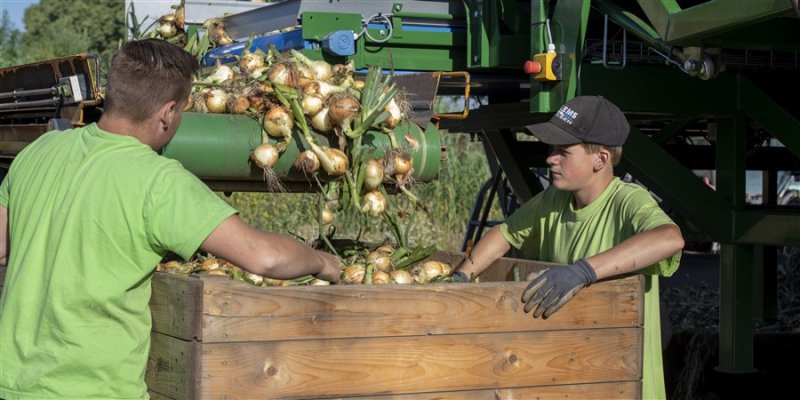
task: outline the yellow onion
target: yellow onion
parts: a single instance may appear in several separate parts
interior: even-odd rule
[[[298,83],[299,87],[303,88],[309,83],[314,80],[314,72],[309,67],[304,64],[300,63],[301,64],[295,64],[298,72]]]
[[[364,279],[366,271],[365,266],[360,264],[353,264],[344,269],[340,278],[341,282],[345,284],[361,284]]]
[[[163,21],[156,31],[162,38],[167,39],[172,38],[178,32],[174,23],[167,21]]]
[[[333,148],[329,148],[325,150],[326,157],[327,156],[331,162],[331,165],[326,167],[326,172],[331,175],[336,176],[340,176],[344,175],[347,169],[348,165],[348,161],[347,157],[344,152],[338,149]]]
[[[218,64],[214,72],[205,79],[204,82],[211,83],[221,83],[230,80],[234,78],[234,72],[230,67],[226,65],[222,65]]]
[[[379,271],[375,271],[373,274],[373,284],[390,284],[391,279],[389,275],[385,272]]]
[[[225,110],[228,97],[228,93],[222,90],[216,89],[209,92],[206,98],[206,106],[211,113],[223,113]]]
[[[257,147],[251,154],[250,158],[254,161],[259,168],[272,168],[278,160],[280,153],[277,147],[268,143],[263,143]]]
[[[326,206],[324,206],[322,210],[321,215],[323,225],[328,225],[332,223],[335,219],[335,213],[334,213]]]
[[[188,97],[187,102],[183,109],[184,112],[188,112],[192,110],[194,107],[195,100],[193,95],[191,92]]]
[[[271,66],[268,73],[268,78],[270,82],[292,87],[297,86],[298,79],[297,76],[297,72],[293,64],[289,62],[278,62]]]
[[[345,95],[336,98],[329,106],[329,114],[331,121],[335,124],[343,125],[349,123],[358,113],[360,106],[357,100],[356,100],[350,96]]]
[[[392,98],[389,103],[385,107],[385,111],[389,112],[390,116],[383,123],[390,128],[394,128],[398,125],[402,118],[402,113],[400,108],[396,103],[394,98]]]
[[[251,87],[246,91],[247,99],[250,104],[250,106],[259,111],[264,111],[266,108],[266,104],[264,100],[264,93],[260,89]]]
[[[326,82],[322,81],[315,81],[317,80],[309,82],[303,86],[303,93],[306,95],[316,95],[324,99],[330,95],[334,93],[339,93],[344,91],[344,88],[333,86]]]
[[[264,67],[264,58],[260,55],[256,53],[247,53],[240,58],[238,63],[241,72],[249,75],[251,73]]]
[[[387,272],[391,272],[392,266],[390,255],[383,252],[379,250],[375,250],[367,256],[367,264],[373,264],[378,271]]]
[[[377,248],[376,251],[379,251],[384,253],[388,255],[392,255],[394,253],[395,249],[390,246],[386,245],[384,245]]]
[[[442,263],[435,261],[429,261],[419,265],[415,266],[412,270],[412,274],[416,282],[421,283],[427,283],[438,277],[444,276],[444,272],[442,267]]]
[[[261,286],[263,283],[264,279],[262,276],[248,272],[244,272],[244,277],[250,280],[253,284],[257,286]]]
[[[294,120],[288,109],[282,106],[276,106],[271,109],[265,116],[263,120],[263,125],[265,130],[270,136],[277,137],[289,137],[293,128]]]
[[[305,95],[303,98],[301,103],[304,114],[308,115],[312,117],[318,114],[324,107],[324,101],[319,96],[315,95]]]
[[[309,285],[314,286],[325,286],[330,285],[330,282],[317,278],[313,278],[309,283]]]
[[[353,84],[353,88],[359,90],[363,90],[365,83],[363,80],[354,80]]]
[[[313,71],[314,79],[325,81],[329,79],[332,73],[332,69],[330,65],[326,62],[322,60],[314,61],[310,59],[300,52],[296,50],[290,50],[291,56],[301,64],[305,65]]]
[[[318,156],[313,151],[309,150],[305,150],[298,155],[294,163],[294,167],[306,173],[312,173],[318,170],[320,166],[320,162]]]
[[[217,44],[221,46],[225,46],[233,43],[233,40],[229,37],[224,28],[220,25],[212,27],[210,36],[212,41]]]
[[[263,279],[262,286],[283,286],[283,285],[285,281],[283,280],[277,279],[273,279],[264,277]]]
[[[243,114],[250,108],[250,104],[246,96],[239,94],[232,94],[231,96],[230,94],[226,103],[226,108],[230,113],[235,114]]]
[[[184,4],[182,1],[181,3],[176,10],[174,22],[176,26],[179,30],[183,30],[185,26],[185,9]]]
[[[362,208],[364,212],[373,217],[377,217],[381,215],[384,211],[387,203],[385,198],[381,192],[377,191],[371,191],[365,195],[362,201]]]
[[[402,152],[394,156],[394,174],[403,175],[407,174],[410,170],[412,166],[413,161],[411,157],[408,153]]]
[[[375,159],[368,160],[368,165],[364,177],[364,181],[363,183],[366,190],[371,191],[377,189],[382,183],[384,179],[384,171],[383,164],[379,161]]]
[[[313,116],[311,120],[312,126],[316,129],[321,133],[327,133],[333,130],[333,126],[332,122],[329,116],[329,108],[323,107],[317,114]]]
[[[227,276],[228,274],[228,272],[224,270],[220,269],[214,269],[216,270],[211,270],[206,273],[209,275],[223,275]]]
[[[207,258],[202,264],[201,262],[200,268],[207,271],[218,269],[220,266],[219,260],[215,258]]]
[[[392,281],[397,284],[410,284],[414,283],[413,277],[408,271],[402,270],[393,270],[390,275]]]

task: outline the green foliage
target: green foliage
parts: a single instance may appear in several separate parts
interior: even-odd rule
[[[491,177],[481,142],[471,142],[469,135],[443,133],[442,140],[447,149],[448,160],[442,163],[438,181],[417,185],[411,190],[431,207],[431,212],[416,211],[406,197],[401,195],[391,196],[390,200],[403,215],[398,219],[402,232],[407,233],[409,247],[435,245],[441,250],[459,251],[475,198],[482,184]],[[318,235],[318,224],[315,219],[318,208],[318,193],[295,194],[235,193],[226,200],[240,211],[240,216],[251,225],[264,230],[297,235],[308,241],[316,239]],[[354,211],[340,212],[336,219],[334,237],[341,239],[357,239],[372,243],[395,242],[384,219],[372,219]],[[501,219],[499,208],[495,204],[489,219]]]
[[[0,19],[0,68],[20,64],[19,49],[21,38],[21,33],[10,20],[7,10],[3,10],[3,13]]]
[[[24,38],[27,33],[23,35],[23,44],[24,59],[26,63],[40,61],[60,57],[89,52],[90,44],[85,29],[77,29],[72,19],[68,17],[64,17],[56,20],[38,30],[39,34],[36,43],[31,43],[29,38],[27,43]]]
[[[38,60],[73,54],[76,47],[83,46],[77,53],[92,52],[97,53],[107,61],[124,37],[124,1],[118,0],[88,0],[65,2],[61,0],[42,0],[37,4],[31,5],[26,9],[24,19],[26,31],[23,35],[22,40],[27,52],[46,46],[55,53],[49,56],[35,58]],[[61,50],[47,44],[51,40],[57,40],[62,43],[61,37],[75,38],[79,33],[82,42]],[[43,49],[39,54],[46,54]]]

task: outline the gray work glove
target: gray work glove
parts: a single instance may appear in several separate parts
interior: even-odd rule
[[[453,282],[459,282],[466,283],[470,282],[470,278],[463,272],[461,271],[454,271],[451,275]]]
[[[526,303],[523,311],[528,312],[538,305],[533,315],[537,318],[543,315],[547,318],[561,308],[569,301],[583,288],[595,282],[597,278],[595,271],[585,259],[581,259],[571,265],[559,265],[540,271],[534,272],[528,275],[528,280],[533,279],[524,292],[521,300]]]

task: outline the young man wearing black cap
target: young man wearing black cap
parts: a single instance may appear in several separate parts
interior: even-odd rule
[[[525,204],[503,223],[491,229],[454,273],[454,277],[464,280],[473,274],[478,275],[497,259],[506,254],[512,246],[522,251],[526,258],[561,264],[527,277],[531,281],[522,297],[526,313],[534,309],[533,316],[547,318],[558,310],[582,289],[597,280],[635,271],[644,274],[646,279],[645,308],[645,342],[643,370],[643,399],[666,398],[661,357],[658,282],[652,275],[672,276],[679,264],[680,252],[684,243],[679,229],[661,209],[646,190],[634,184],[625,183],[613,175],[613,167],[621,159],[622,146],[629,132],[629,124],[619,108],[604,98],[595,96],[579,96],[569,101],[547,122],[525,127],[540,140],[555,147],[547,160],[551,169],[552,185]]]

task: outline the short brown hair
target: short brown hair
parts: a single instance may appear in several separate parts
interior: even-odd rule
[[[597,153],[604,148],[610,152],[611,156],[611,162],[612,166],[617,166],[621,160],[622,152],[622,146],[618,146],[612,147],[602,145],[594,143],[580,143],[588,155]]]
[[[191,90],[191,78],[199,70],[199,64],[192,55],[176,45],[157,39],[146,39],[128,42],[119,49],[113,57],[109,71],[103,113],[117,117],[121,117],[137,122],[145,120],[155,113],[165,102],[187,100]]]

